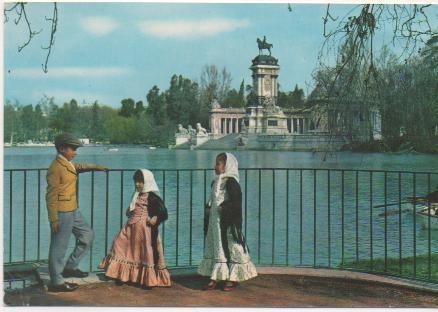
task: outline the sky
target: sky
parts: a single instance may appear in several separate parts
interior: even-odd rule
[[[296,84],[308,94],[312,89],[312,73],[318,63],[317,56],[324,39],[322,18],[325,14],[326,4],[293,4],[291,13],[286,3],[269,4],[195,3],[58,3],[58,26],[53,47],[48,64],[48,74],[42,71],[46,51],[40,48],[49,41],[49,23],[43,18],[52,14],[52,3],[29,3],[28,16],[33,28],[41,31],[20,53],[17,48],[27,40],[27,31],[24,25],[15,25],[12,17],[4,26],[4,100],[26,104],[35,104],[45,95],[55,98],[57,105],[75,98],[79,104],[97,102],[119,108],[121,100],[128,97],[146,103],[146,94],[155,84],[162,90],[168,89],[171,76],[175,73],[199,82],[203,66],[213,64],[220,68],[226,67],[233,77],[232,87],[238,88],[242,80],[247,84],[251,83],[251,60],[259,54],[256,39],[266,36],[268,42],[273,44],[272,55],[279,59],[280,71],[278,80],[282,91],[291,91]],[[335,14],[342,16],[352,9],[352,5],[332,5]]]

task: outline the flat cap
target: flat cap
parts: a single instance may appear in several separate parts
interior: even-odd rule
[[[75,137],[71,134],[66,132],[56,136],[55,141],[55,146],[58,147],[63,145],[67,145],[79,147],[82,146],[82,143]]]

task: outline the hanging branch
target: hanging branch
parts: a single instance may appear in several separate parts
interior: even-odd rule
[[[21,52],[24,48],[28,46],[34,37],[41,33],[43,29],[36,31],[32,28],[26,9],[29,9],[26,2],[14,3],[10,8],[4,8],[4,23],[7,23],[9,20],[9,15],[13,14],[15,15],[14,22],[15,25],[24,24],[27,28],[27,40],[23,44],[18,46],[18,52]],[[43,63],[42,66],[43,70],[46,74],[48,72],[47,67],[48,62],[54,42],[54,36],[56,32],[57,28],[58,18],[57,3],[54,2],[53,10],[53,14],[52,18],[45,17],[46,21],[51,22],[50,39],[49,43],[47,47],[41,47],[42,49],[47,50],[47,52],[44,65]]]
[[[54,44],[54,36],[56,32],[57,28],[58,16],[57,8],[57,4],[55,1],[54,6],[53,13],[53,17],[51,18],[47,18],[46,16],[46,21],[52,22],[51,23],[51,34],[49,44],[47,47],[42,47],[42,49],[44,49],[48,50],[46,57],[45,63],[43,64],[42,65],[43,70],[46,74],[48,72],[47,67],[48,60],[51,52],[51,50]]]

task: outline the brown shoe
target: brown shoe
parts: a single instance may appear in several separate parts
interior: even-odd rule
[[[214,290],[216,288],[217,284],[217,282],[213,280],[211,280],[208,284],[203,286],[203,290]]]
[[[238,283],[236,282],[226,282],[223,288],[223,291],[231,291],[235,289],[237,287]]]

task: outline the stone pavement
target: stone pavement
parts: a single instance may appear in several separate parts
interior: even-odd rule
[[[364,273],[338,270],[306,268],[282,267],[257,267],[257,272],[261,274],[283,275],[304,276],[320,277],[324,278],[341,279],[354,280],[366,282],[376,282],[384,284],[410,288],[420,290],[426,290],[438,293],[438,285],[430,283],[405,279],[394,277],[390,277]],[[76,283],[80,285],[84,285],[98,283],[107,281],[107,280],[102,273],[92,273],[86,278],[68,278],[64,281]],[[169,269],[172,276],[191,275],[196,275],[196,268],[182,268],[180,269]],[[48,264],[42,264],[38,270],[39,274],[45,285],[49,285]]]
[[[202,286],[207,283],[208,279],[196,275],[185,274],[172,276],[173,284],[171,288],[163,288],[143,289],[134,285],[126,285],[118,286],[111,281],[88,284],[80,286],[78,290],[68,293],[51,293],[36,287],[30,287],[21,292],[6,294],[4,298],[5,305],[14,306],[114,306],[161,307],[280,307],[297,308],[301,307],[364,308],[386,308],[390,307],[417,308],[438,308],[438,294],[430,291],[415,290],[378,283],[337,278],[329,278],[283,274],[261,274],[257,277],[240,284],[233,292],[225,292],[220,289],[209,291],[201,291]]]

